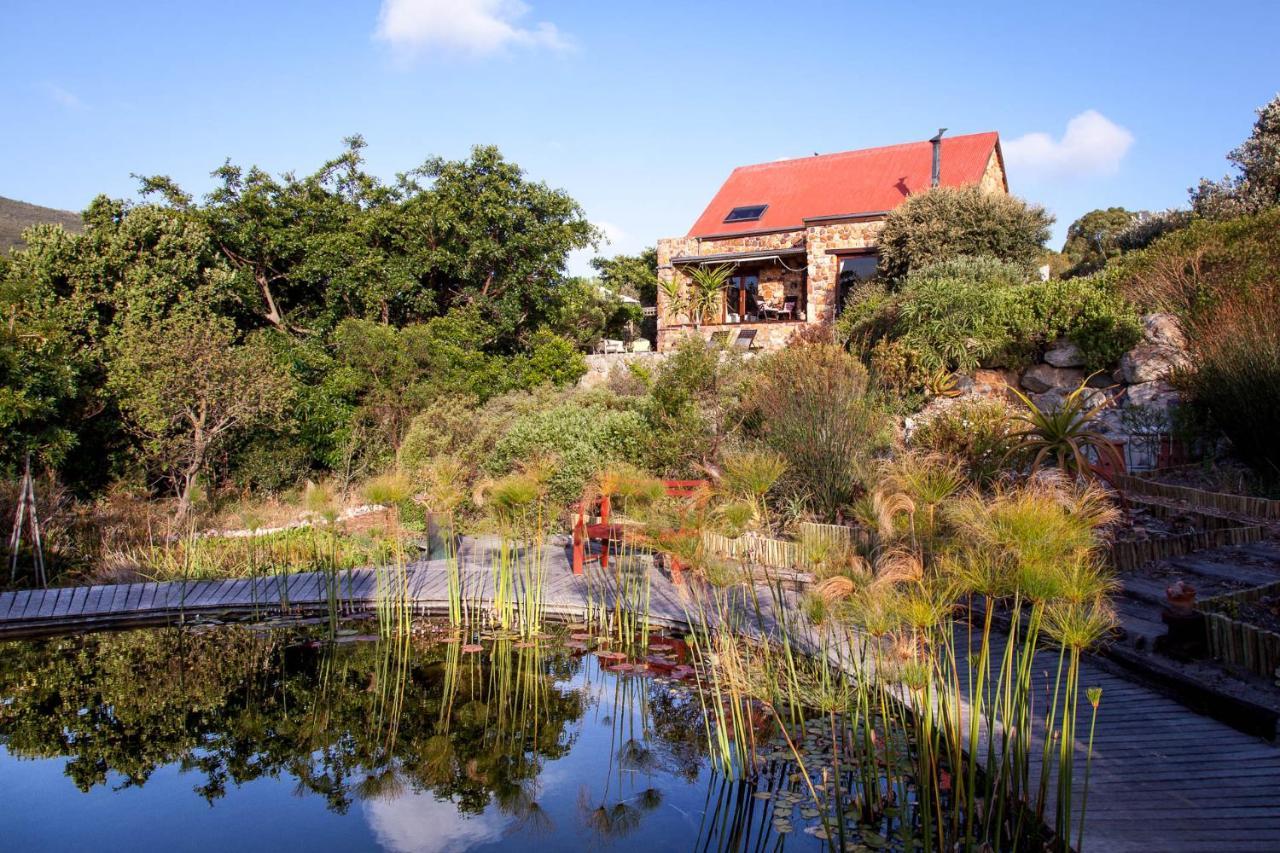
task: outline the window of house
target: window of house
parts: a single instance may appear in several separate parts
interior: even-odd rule
[[[727,223],[759,220],[767,208],[768,204],[762,204],[758,205],[740,206],[732,209],[723,221]]]
[[[850,292],[854,291],[864,281],[874,276],[878,263],[878,256],[872,252],[839,256],[838,292],[837,313],[842,311]]]

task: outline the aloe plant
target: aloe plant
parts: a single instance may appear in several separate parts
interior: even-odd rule
[[[1091,449],[1101,457],[1109,458],[1118,469],[1123,463],[1114,445],[1092,425],[1098,414],[1111,404],[1105,400],[1097,405],[1089,405],[1087,379],[1064,398],[1057,408],[1047,411],[1016,389],[1010,389],[1024,404],[1025,410],[1012,419],[1026,425],[1008,436],[1009,447],[1004,459],[1019,457],[1030,460],[1030,468],[1035,471],[1051,458],[1063,473],[1079,475],[1091,470],[1086,450]]]
[[[707,323],[709,317],[713,317],[722,304],[723,293],[733,269],[726,264],[713,267],[699,266],[690,272],[691,284],[688,309],[696,323]]]

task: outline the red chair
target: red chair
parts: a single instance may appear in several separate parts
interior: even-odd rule
[[[603,494],[590,509],[584,501],[574,506],[573,518],[573,539],[572,570],[574,575],[581,575],[588,560],[598,560],[602,569],[607,569],[611,543],[620,542],[622,538],[622,526],[610,523],[611,503],[610,496]],[[667,497],[689,499],[707,486],[707,480],[668,480],[663,482]],[[590,544],[593,540],[600,543],[599,557],[590,556]],[[678,583],[679,568],[672,566],[673,578]],[[598,518],[593,523],[590,517]]]

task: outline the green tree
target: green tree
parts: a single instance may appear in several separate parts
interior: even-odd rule
[[[914,269],[960,256],[988,256],[1019,265],[1029,273],[1035,269],[1054,218],[1042,208],[1002,193],[989,193],[973,186],[960,188],[940,187],[912,196],[888,215],[879,241],[880,273],[892,280],[899,280]]]
[[[1120,206],[1104,209],[1096,209],[1088,212],[1076,220],[1069,226],[1062,252],[1070,262],[1071,268],[1065,272],[1069,276],[1087,274],[1101,269],[1110,258],[1118,256],[1122,251],[1116,239],[1136,222],[1139,215]]]
[[[1237,170],[1236,174],[1215,182],[1204,179],[1190,191],[1192,206],[1197,214],[1209,218],[1222,219],[1260,212],[1280,204],[1280,94],[1257,110],[1257,118],[1249,138],[1228,154],[1228,159]]]
[[[61,328],[45,316],[39,299],[34,298],[32,283],[9,277],[0,260],[0,466],[7,474],[17,470],[28,453],[48,466],[57,466],[74,447],[77,437],[73,428],[80,377],[73,346]]]
[[[265,341],[257,335],[240,344],[229,320],[198,314],[176,314],[152,325],[124,328],[115,343],[109,378],[130,428],[140,437],[145,461],[168,479],[179,499],[178,515],[181,519],[190,507],[194,486],[215,452],[236,431],[278,418],[288,407],[291,385]]]
[[[615,293],[630,296],[640,300],[643,305],[655,305],[657,290],[657,252],[655,247],[649,247],[634,255],[619,254],[610,258],[596,257],[591,262],[599,277],[602,285]]]
[[[640,304],[624,301],[617,292],[607,288],[596,279],[575,277],[566,280],[556,288],[554,306],[548,321],[549,328],[570,340],[580,348],[589,349],[604,338],[621,339],[627,337],[630,329],[638,330],[643,319]]]
[[[405,195],[406,235],[425,290],[434,297],[438,311],[457,306],[474,306],[495,327],[500,344],[513,346],[521,331],[539,327],[546,318],[551,305],[550,291],[563,277],[568,252],[591,246],[598,236],[578,204],[566,193],[526,179],[520,167],[504,159],[495,146],[476,146],[467,160],[454,162],[435,157],[400,180],[400,191]]]

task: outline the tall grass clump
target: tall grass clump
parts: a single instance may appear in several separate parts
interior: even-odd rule
[[[1280,481],[1280,451],[1275,440],[1280,431],[1280,279],[1272,279],[1221,297],[1215,306],[1199,313],[1184,324],[1191,367],[1175,375],[1175,383],[1210,422],[1227,436],[1236,455],[1273,481]]]
[[[886,421],[867,393],[867,372],[857,358],[831,344],[811,344],[787,348],[766,358],[750,395],[754,426],[762,441],[785,461],[785,472],[779,484],[781,494],[807,495],[814,510],[824,519],[834,519],[840,509],[861,495],[875,452],[886,445]]]
[[[1107,637],[1115,621],[1108,599],[1114,585],[1103,563],[1103,536],[1117,514],[1101,489],[1049,472],[983,492],[968,483],[962,465],[944,456],[902,456],[881,466],[872,489],[853,513],[866,534],[845,538],[809,535],[802,550],[817,579],[800,597],[767,575],[763,583],[745,583],[752,566],[726,567],[704,554],[691,554],[700,571],[688,594],[690,641],[702,659],[709,748],[719,772],[745,778],[760,772],[761,741],[783,744],[823,815],[823,832],[841,847],[851,843],[912,845],[928,850],[1068,849],[1081,841],[1084,802],[1079,802],[1075,754],[1083,694],[1093,715],[1083,717],[1092,732],[1102,697],[1080,685],[1083,650]],[[856,830],[826,815],[856,815]],[[1048,670],[1047,702],[1034,684]]]

